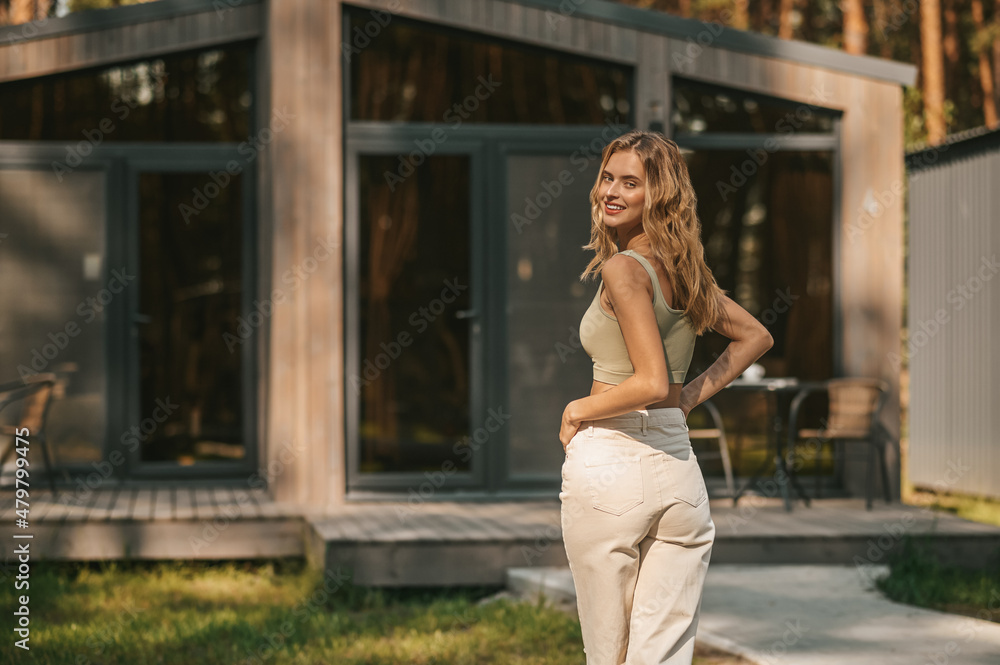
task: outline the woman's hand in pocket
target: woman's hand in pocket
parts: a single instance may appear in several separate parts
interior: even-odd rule
[[[566,448],[572,438],[579,430],[581,421],[575,419],[573,412],[574,403],[570,402],[564,410],[561,423],[559,438],[565,451]]]

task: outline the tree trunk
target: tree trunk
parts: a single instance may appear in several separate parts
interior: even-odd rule
[[[927,142],[933,146],[942,142],[946,135],[946,127],[944,115],[944,82],[940,1],[936,0],[921,0],[920,5],[920,25],[923,79],[923,96],[925,127],[927,132]]]
[[[893,54],[892,45],[888,37],[886,30],[889,23],[889,14],[887,4],[887,0],[874,0],[874,6],[873,4],[875,24],[877,29],[879,54],[882,58],[891,59]]]
[[[780,0],[779,15],[779,24],[778,37],[784,39],[793,39],[793,26],[794,0]]]
[[[774,9],[773,4],[773,0],[761,0],[757,4],[757,11],[752,17],[751,25],[754,31],[767,35],[770,31],[771,20]]]
[[[943,37],[942,41],[945,69],[945,91],[946,99],[957,100],[957,87],[960,76],[959,68],[960,64],[960,42],[958,32],[958,16],[955,5],[957,0],[943,0],[942,12],[943,26]]]
[[[993,75],[990,56],[990,50],[998,43],[995,37],[991,44],[984,42],[978,44],[978,59],[979,79],[983,95],[983,111],[985,124],[990,127],[994,127],[998,124]],[[972,0],[971,12],[977,35],[983,35],[986,29],[983,9],[982,0]]]
[[[843,48],[848,54],[863,55],[867,53],[869,27],[866,17],[862,0],[843,0]]]
[[[35,4],[35,0],[11,0],[9,6],[8,12],[9,22],[12,25],[17,25],[27,23],[34,19]]]
[[[748,0],[734,0],[733,5],[733,18],[732,27],[741,30],[749,30]]]

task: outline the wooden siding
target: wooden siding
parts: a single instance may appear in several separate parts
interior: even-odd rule
[[[259,37],[264,4],[248,3],[235,6],[220,14],[215,9],[150,21],[22,41],[12,40],[0,47],[0,82],[24,79],[127,61]]]
[[[263,154],[261,173],[261,251],[269,252],[267,284],[261,284],[263,296],[281,288],[287,297],[270,316],[269,356],[263,359],[269,371],[262,379],[268,393],[265,450],[271,489],[276,499],[317,506],[343,501],[346,481],[344,433],[343,292],[342,270],[343,202],[341,83],[341,8],[339,2],[315,2],[311,0],[286,0],[268,3],[268,34],[262,45],[262,82],[270,94],[261,111],[282,110],[293,119]],[[315,270],[293,291],[281,279],[281,275],[297,266],[309,270],[315,260]],[[330,240],[335,248],[328,257],[320,248]]]

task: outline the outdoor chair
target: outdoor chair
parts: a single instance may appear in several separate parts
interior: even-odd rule
[[[14,453],[17,446],[16,431],[21,428],[27,428],[29,432],[29,455],[31,448],[41,448],[44,459],[50,487],[54,496],[56,495],[55,476],[48,449],[45,431],[49,409],[56,382],[56,375],[52,373],[31,375],[24,379],[0,384],[0,412],[13,403],[23,401],[21,410],[15,424],[11,425],[6,424],[0,425],[0,434],[10,436],[10,445],[0,457],[0,475],[9,456]],[[29,481],[36,476],[33,469],[29,467]]]
[[[716,406],[709,400],[705,400],[691,411],[696,411],[703,406],[711,422],[712,427],[697,429],[690,429],[689,434],[692,444],[697,440],[716,439],[718,443],[718,452],[710,451],[701,453],[696,452],[696,456],[700,459],[721,459],[724,474],[729,497],[735,497],[735,486],[728,445],[720,412]]]
[[[824,445],[828,441],[832,443],[834,459],[836,463],[836,442],[862,442],[867,444],[868,455],[866,477],[866,509],[872,510],[874,455],[880,468],[883,491],[886,504],[891,503],[891,498],[888,471],[885,461],[885,447],[889,440],[889,433],[879,421],[880,412],[888,396],[888,384],[882,380],[866,378],[838,378],[824,382],[823,388],[801,390],[791,402],[788,432],[789,437],[787,450],[790,455],[797,440],[806,439],[817,442],[814,464],[815,474],[815,493],[818,498],[820,486],[819,464]],[[803,402],[811,393],[824,390],[828,393],[829,411],[827,421],[819,428],[799,428],[799,413]]]

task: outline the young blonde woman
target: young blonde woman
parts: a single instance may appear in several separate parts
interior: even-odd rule
[[[634,130],[616,139],[604,149],[599,177],[591,192],[592,218],[590,249],[596,252],[580,279],[600,273],[602,281],[580,324],[580,340],[595,364],[591,395],[570,402],[564,410],[559,438],[565,450],[560,497],[563,539],[575,585],[587,665],[691,665],[703,587],[715,535],[703,476],[691,448],[686,419],[691,409],[724,388],[772,346],[773,340],[764,326],[720,290],[705,262],[695,197],[685,163],[676,144],[658,133]],[[723,354],[703,373],[684,385],[696,338],[710,328],[732,340]]]

